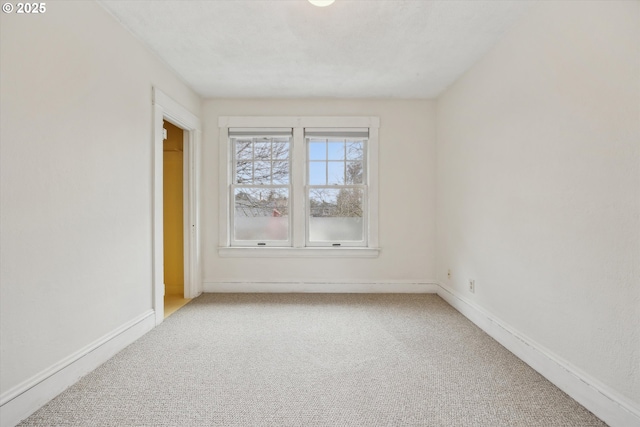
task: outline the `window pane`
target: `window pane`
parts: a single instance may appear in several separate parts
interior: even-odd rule
[[[364,145],[363,141],[347,141],[346,146],[346,152],[347,160],[363,160],[364,156]]]
[[[252,172],[253,162],[248,161],[238,160],[236,163],[236,176],[235,183],[242,184],[248,184],[252,183]]]
[[[346,169],[346,184],[363,184],[363,162],[350,161],[352,162],[347,162]]]
[[[309,160],[326,160],[326,142],[311,141],[309,144]]]
[[[272,147],[272,159],[287,160],[289,157],[289,145],[288,140],[284,141],[274,140]]]
[[[288,240],[289,231],[288,210],[288,189],[284,188],[236,188],[234,196],[234,234],[235,240]]]
[[[254,162],[254,169],[253,184],[271,184],[271,162],[265,161]]]
[[[271,142],[269,141],[266,142],[263,141],[259,142],[254,142],[254,160],[269,160],[271,157]]]
[[[252,159],[252,144],[251,140],[236,140],[236,159]]]
[[[326,162],[309,162],[309,185],[326,185]]]
[[[289,184],[289,161],[274,161],[272,164],[272,172],[271,170],[272,178],[272,184]]]
[[[345,184],[345,166],[344,162],[328,162],[328,180],[327,184],[331,185],[336,184]]]
[[[359,188],[323,189],[312,188],[309,192],[310,209],[309,228],[309,241],[314,242],[364,241],[364,231],[362,214],[363,210],[363,190]]]
[[[345,143],[342,141],[337,142],[333,141],[328,143],[328,160],[343,160],[345,157]]]

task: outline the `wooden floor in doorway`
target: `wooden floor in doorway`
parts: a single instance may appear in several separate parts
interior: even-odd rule
[[[165,319],[169,316],[174,313],[181,308],[191,301],[191,299],[187,299],[180,295],[165,295],[164,302],[164,317]]]

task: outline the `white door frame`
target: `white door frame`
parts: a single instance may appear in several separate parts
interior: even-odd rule
[[[184,269],[184,298],[194,298],[202,292],[200,268],[199,222],[200,152],[201,127],[199,119],[181,105],[156,88],[153,88],[153,210],[152,214],[153,228],[153,272],[153,283],[152,296],[157,326],[164,320],[164,296],[165,292],[164,277],[163,212],[163,120],[168,121],[184,130]]]

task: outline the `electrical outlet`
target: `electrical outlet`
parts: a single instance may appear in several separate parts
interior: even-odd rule
[[[469,287],[469,291],[473,293],[475,293],[475,280],[471,279],[469,279],[469,284],[468,282]]]
[[[448,269],[447,276],[448,279],[451,279],[452,273],[451,274],[451,269]]]

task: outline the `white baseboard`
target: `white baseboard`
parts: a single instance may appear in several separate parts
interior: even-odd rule
[[[255,282],[222,281],[218,282],[203,282],[203,291],[209,293],[438,293],[439,284],[427,282],[399,281],[387,282],[317,282],[303,281],[281,282]]]
[[[88,373],[95,369],[117,353],[152,329],[155,325],[155,317],[153,309],[146,312],[73,354],[24,382],[3,393],[0,397],[0,427],[10,427],[14,426],[37,410]]]
[[[522,334],[518,332],[476,304],[461,296],[456,292],[440,284],[438,294],[444,300],[506,348],[586,408],[612,427],[640,427],[640,408],[634,403],[587,374],[556,356],[549,350]]]

